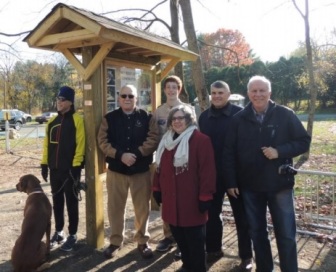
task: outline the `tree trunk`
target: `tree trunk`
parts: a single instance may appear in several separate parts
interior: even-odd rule
[[[295,7],[301,15],[304,21],[305,29],[305,39],[307,55],[307,67],[309,79],[309,86],[310,100],[308,114],[307,131],[310,136],[314,135],[313,134],[313,128],[314,118],[316,107],[317,92],[317,88],[314,75],[313,60],[312,53],[312,49],[310,35],[309,12],[309,0],[305,0],[305,13],[303,13],[297,5],[296,0],[292,0]],[[309,150],[304,154],[302,155],[298,163],[300,165],[309,158],[310,150]]]
[[[170,0],[170,6],[171,22],[171,26],[170,30],[171,36],[172,41],[178,44],[180,44],[179,31],[179,18],[178,14],[179,10],[179,0]],[[183,62],[179,62],[174,68],[174,73],[184,82],[183,66]],[[184,102],[188,103],[189,101],[189,96],[185,89],[183,83],[181,94],[180,92],[179,98]]]
[[[209,95],[205,84],[205,80],[203,72],[202,65],[200,57],[199,56],[195,62],[191,63],[192,71],[192,75],[201,111],[203,111],[209,107]],[[199,48],[198,49],[197,39],[194,27],[192,12],[190,0],[179,0],[180,4],[184,23],[184,28],[188,43],[188,49],[200,55]]]

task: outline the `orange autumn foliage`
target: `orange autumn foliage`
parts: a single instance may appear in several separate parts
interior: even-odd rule
[[[200,46],[200,52],[203,65],[205,70],[207,70],[213,67],[220,67],[245,65],[249,65],[253,63],[253,59],[250,53],[251,49],[249,44],[245,40],[244,36],[237,30],[232,30],[221,28],[214,33],[210,33],[200,34],[198,38]]]

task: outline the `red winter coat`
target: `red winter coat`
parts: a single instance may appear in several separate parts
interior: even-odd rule
[[[162,217],[163,221],[175,226],[185,227],[202,225],[206,223],[208,217],[207,212],[201,213],[198,207],[199,200],[206,201],[212,199],[215,192],[216,173],[213,148],[209,137],[195,129],[189,140],[189,158],[188,169],[176,176],[175,168],[173,165],[173,160],[176,149],[169,151],[165,149],[162,155],[160,169],[154,173],[153,187],[153,191],[161,191],[162,195]]]

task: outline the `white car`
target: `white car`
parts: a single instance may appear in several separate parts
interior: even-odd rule
[[[27,113],[17,109],[14,109],[12,110],[17,111],[22,115],[26,122],[31,122],[32,120],[32,115],[31,115]]]
[[[25,118],[26,122],[31,122],[32,120],[32,115],[29,114],[25,112],[18,110],[23,116]]]

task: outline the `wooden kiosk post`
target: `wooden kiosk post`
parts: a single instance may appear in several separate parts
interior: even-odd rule
[[[161,81],[179,61],[195,61],[198,55],[176,44],[171,41],[117,22],[89,11],[59,3],[52,10],[29,34],[24,40],[30,47],[61,52],[75,68],[83,80],[84,104],[84,117],[86,137],[86,152],[85,179],[88,186],[86,193],[86,222],[87,244],[99,249],[104,247],[104,222],[103,189],[105,158],[98,148],[96,136],[103,116],[106,112],[118,106],[117,101],[118,91],[122,83],[137,77],[140,70],[146,72],[150,76],[149,85],[143,90],[147,100],[147,110],[153,111],[161,102]],[[110,75],[115,78],[108,84]],[[129,78],[127,73],[132,74]]]
[[[84,118],[86,138],[85,173],[85,177],[86,183],[90,185],[86,193],[86,215],[87,243],[97,248],[102,248],[104,245],[104,227],[103,186],[103,182],[94,182],[99,180],[99,173],[103,171],[101,161],[104,159],[96,143],[96,137],[101,119],[101,111],[96,109],[101,109],[102,97],[102,92],[100,91],[102,88],[102,65],[99,66],[90,78],[90,80],[83,81],[84,101]],[[93,53],[91,47],[87,47],[82,50],[83,62],[84,65],[91,62]]]

